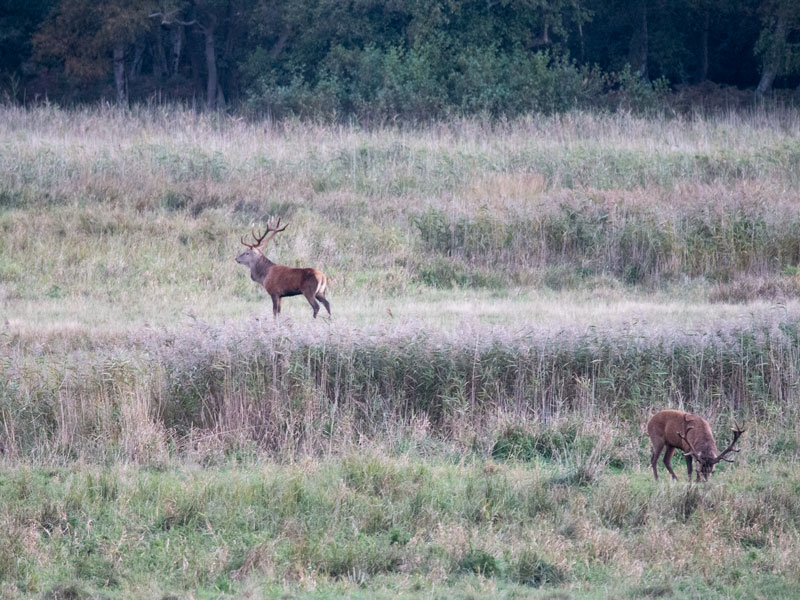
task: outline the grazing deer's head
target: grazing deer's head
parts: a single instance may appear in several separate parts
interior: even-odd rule
[[[251,244],[244,241],[244,237],[240,240],[243,245],[249,248],[240,254],[235,259],[237,263],[245,265],[251,268],[255,267],[265,257],[261,249],[269,241],[278,233],[286,229],[286,225],[279,229],[280,221],[279,217],[275,222],[273,218],[268,221],[266,230],[258,237],[254,231],[250,231],[256,243]],[[268,238],[266,234],[271,234]]]
[[[699,476],[706,482],[714,470],[715,465],[723,460],[727,462],[734,462],[734,460],[726,457],[726,455],[732,452],[739,452],[739,450],[733,448],[745,430],[734,420],[735,428],[732,428],[733,435],[733,439],[730,445],[723,451],[717,454],[702,449],[704,438],[696,439],[694,445],[687,436],[690,430],[694,429],[694,426],[686,426],[686,433],[678,431],[678,436],[685,442],[689,449],[689,452],[684,451],[685,457],[691,457],[697,460],[699,464]],[[711,437],[711,443],[706,446],[715,450],[716,447]]]

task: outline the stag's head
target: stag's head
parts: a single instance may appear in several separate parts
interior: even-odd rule
[[[255,243],[248,243],[242,237],[240,241],[247,249],[236,257],[236,262],[252,268],[264,255],[261,249],[278,233],[286,229],[286,225],[280,228],[280,217],[275,222],[272,218],[268,222],[267,227],[263,234],[257,235],[254,230],[251,233]]]
[[[678,435],[685,441],[689,448],[689,452],[684,452],[685,456],[694,458],[698,464],[698,471],[700,476],[703,481],[707,481],[714,470],[716,464],[722,461],[731,462],[735,460],[725,457],[732,452],[740,452],[734,447],[745,430],[735,422],[735,426],[732,430],[733,434],[733,439],[731,443],[725,450],[715,455],[716,447],[713,443],[713,438],[710,440],[712,443],[701,444],[702,440],[695,439],[696,445],[691,442],[686,435],[695,427],[692,426],[688,427],[685,434],[678,432]]]

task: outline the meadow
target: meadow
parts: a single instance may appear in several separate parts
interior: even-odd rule
[[[0,527],[0,595],[4,598],[217,598],[222,597],[795,598],[800,592],[800,433],[796,396],[800,382],[800,112],[776,108],[710,115],[639,117],[627,114],[575,113],[501,121],[463,119],[422,126],[361,127],[296,121],[256,122],[160,106],[116,109],[1,106],[0,111]],[[682,459],[675,460],[678,483],[652,477],[645,423],[652,412],[670,406],[706,416],[724,448],[734,417],[747,423],[736,465],[723,465],[706,485],[688,484]],[[290,225],[270,245],[268,256],[285,265],[318,267],[327,273],[333,317],[314,320],[303,298],[288,298],[276,323],[268,297],[234,261],[244,237],[274,214]]]

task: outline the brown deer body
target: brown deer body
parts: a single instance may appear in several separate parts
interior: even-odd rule
[[[275,223],[269,222],[266,230],[261,236],[257,236],[253,233],[255,244],[250,244],[241,240],[248,249],[236,257],[236,262],[250,268],[251,279],[263,286],[272,299],[273,305],[273,313],[275,317],[281,312],[281,298],[303,294],[313,309],[313,317],[316,318],[322,303],[329,315],[331,315],[330,305],[324,295],[327,287],[327,279],[324,273],[314,268],[294,268],[275,264],[266,257],[260,249],[279,232],[284,230],[286,226],[279,229],[280,219]],[[271,231],[272,235],[266,237]]]
[[[678,480],[671,466],[671,460],[676,448],[683,452],[686,460],[689,480],[691,480],[693,468],[693,459],[698,461],[697,481],[703,480],[707,481],[717,463],[723,460],[733,462],[725,456],[731,452],[739,452],[733,448],[744,431],[738,424],[732,429],[734,436],[730,445],[722,453],[718,451],[709,423],[699,416],[676,410],[663,410],[652,416],[647,425],[647,430],[653,446],[651,464],[655,479],[658,479],[657,468],[658,459],[665,448],[663,462],[673,479]]]

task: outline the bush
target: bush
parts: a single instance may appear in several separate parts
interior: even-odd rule
[[[626,64],[621,71],[605,74],[605,80],[609,89],[608,100],[612,107],[637,113],[650,113],[664,106],[664,100],[669,89],[669,85],[666,79],[662,77],[652,82],[633,72],[630,65]]]
[[[492,457],[499,460],[512,459],[528,461],[540,458],[549,460],[567,452],[590,452],[596,444],[596,438],[588,436],[579,436],[575,425],[570,424],[559,428],[548,428],[535,432],[528,432],[517,426],[508,427],[498,438],[492,448]]]
[[[290,115],[324,117],[353,115],[368,121],[379,121],[398,117],[417,122],[441,118],[450,114],[512,116],[532,112],[553,113],[590,105],[602,90],[603,80],[601,73],[595,69],[581,68],[566,58],[545,52],[532,53],[519,47],[509,52],[492,45],[467,48],[460,52],[453,52],[450,39],[440,34],[408,47],[395,44],[382,49],[370,44],[361,49],[334,45],[323,60],[314,79],[298,71],[283,74],[274,69],[265,74],[257,71],[256,65],[267,62],[263,56],[253,55],[244,71],[253,75],[248,94],[250,107],[257,112],[279,117]]]
[[[800,261],[800,221],[793,212],[774,214],[767,205],[747,205],[712,208],[700,204],[675,211],[651,205],[613,206],[600,196],[576,199],[547,207],[536,214],[504,219],[478,214],[473,217],[452,215],[433,207],[410,217],[410,223],[417,231],[424,250],[442,260],[428,259],[426,269],[432,273],[421,278],[423,282],[439,287],[442,279],[470,281],[469,273],[459,274],[458,263],[468,263],[473,271],[480,265],[508,281],[538,267],[546,285],[553,288],[578,287],[588,276],[608,274],[629,285],[639,285],[681,277],[700,277],[724,284],[736,278],[736,285],[719,288],[711,299],[743,301],[756,297],[785,298],[796,296],[799,278],[792,275],[791,265]],[[783,274],[783,279],[759,277],[766,273]],[[703,177],[701,165],[695,165],[697,175]]]
[[[493,555],[481,549],[471,549],[464,554],[459,563],[460,570],[467,572],[471,572],[485,576],[490,577],[497,573],[499,569],[497,561]]]
[[[564,582],[566,579],[564,572],[557,566],[549,562],[543,558],[537,553],[532,551],[525,551],[520,556],[512,565],[509,571],[510,578],[515,582],[536,587],[540,587],[550,585],[558,585]]]

